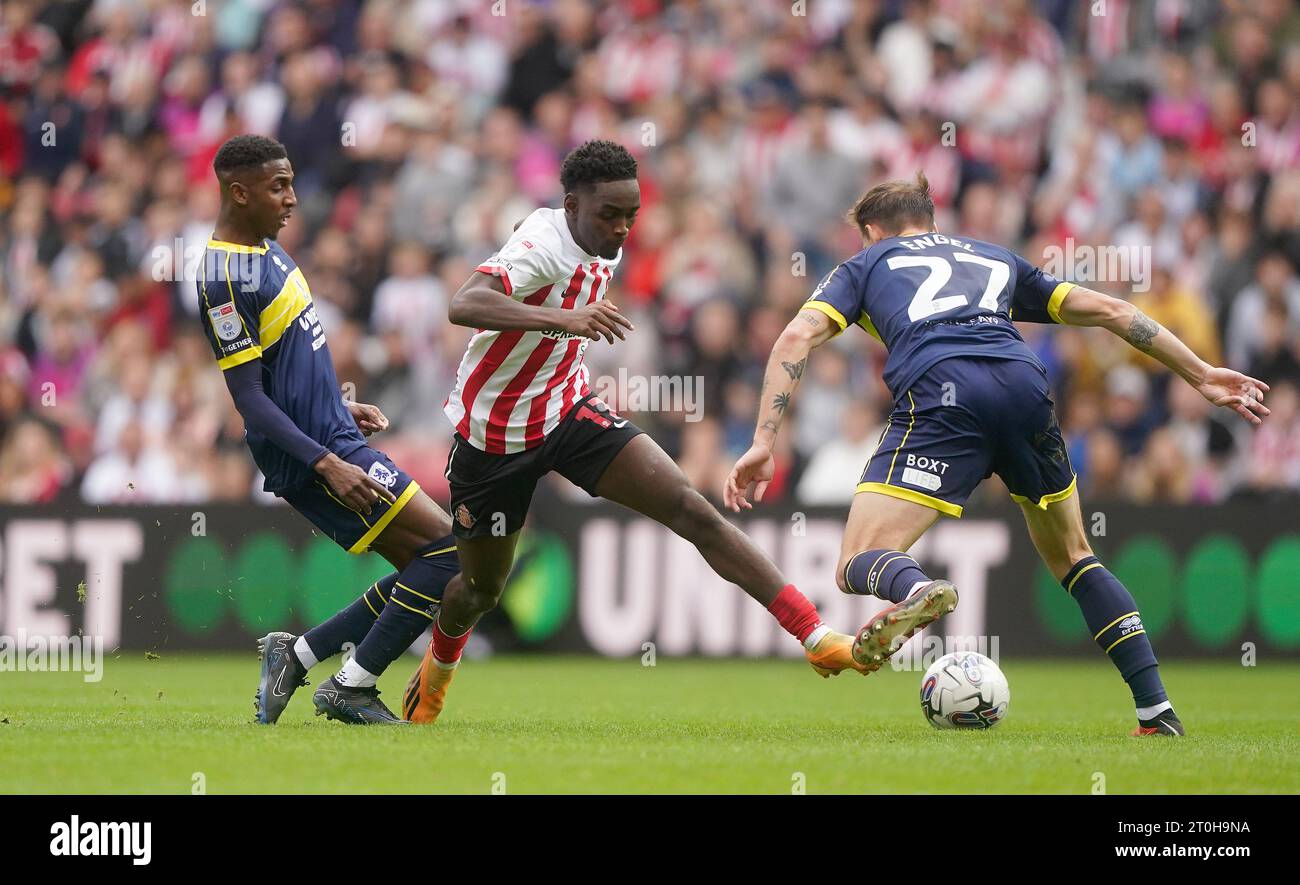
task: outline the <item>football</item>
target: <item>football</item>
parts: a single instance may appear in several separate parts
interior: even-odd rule
[[[925,673],[921,684],[920,701],[923,714],[935,728],[989,729],[1004,719],[1009,709],[1010,693],[1006,677],[994,661],[977,652],[956,652],[944,656],[934,662]]]

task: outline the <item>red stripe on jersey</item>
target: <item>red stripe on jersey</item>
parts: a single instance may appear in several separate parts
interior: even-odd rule
[[[500,277],[502,279],[506,294],[509,296],[512,292],[512,286],[508,275],[504,269],[497,267],[493,267],[485,264],[477,267],[476,270],[487,274]]]
[[[561,408],[561,414],[567,414],[576,402],[580,398],[590,392],[584,382],[582,382],[581,374],[575,374],[573,382],[565,393]]]
[[[534,306],[540,305],[550,294],[555,284],[553,283],[537,290],[523,299],[523,303]]]
[[[485,432],[486,452],[494,454],[505,454],[505,435],[511,414],[524,390],[530,385],[540,369],[549,358],[557,343],[557,339],[544,337],[534,349],[518,372],[497,397],[490,411]],[[534,405],[543,396],[534,397]]]
[[[538,394],[531,403],[525,435],[525,447],[529,449],[542,441],[547,409],[551,397],[556,387],[565,380],[579,352],[581,341],[575,337],[568,342],[566,354],[557,366],[555,371],[542,393]],[[570,407],[571,402],[562,407],[561,416]]]
[[[565,355],[557,365],[555,370],[542,392],[535,396],[530,404],[528,420],[525,432],[525,448],[531,448],[542,440],[548,405],[556,387],[566,380],[576,358],[581,344],[578,339],[571,339],[567,344]],[[579,264],[563,296],[562,309],[572,309],[582,292],[584,278],[589,273],[593,276],[592,287],[593,296],[601,280],[598,269],[598,263],[592,262],[589,271]]]
[[[582,283],[586,273],[582,265],[578,265],[564,294],[561,309],[571,309],[582,288]],[[594,262],[592,266],[594,271],[595,266]]]
[[[589,393],[590,389],[583,379],[580,372],[573,376],[572,382],[563,395],[560,412],[561,416],[567,414],[577,400]],[[598,286],[593,284],[587,304],[594,303],[598,292]],[[612,268],[601,268],[600,273],[607,282],[612,276]]]
[[[465,439],[470,439],[470,420],[473,410],[473,404],[478,394],[494,372],[499,368],[525,333],[521,331],[508,331],[501,334],[488,350],[481,361],[475,367],[467,381],[462,394],[462,405],[465,413],[457,427],[457,432]]]
[[[593,279],[587,303],[588,304],[594,303],[596,299],[600,285],[606,277],[604,271],[599,269],[597,264],[593,263],[591,267]]]

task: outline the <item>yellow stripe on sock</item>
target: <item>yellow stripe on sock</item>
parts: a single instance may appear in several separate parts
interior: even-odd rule
[[[427,558],[457,550],[456,545],[452,545],[452,546],[439,550],[428,553],[421,554],[423,558]]]
[[[1105,650],[1107,654],[1117,645],[1125,640],[1137,635],[1145,633],[1145,628],[1125,635],[1118,639]]]
[[[412,594],[431,602],[436,603],[440,601],[438,600],[413,590],[413,589],[404,585],[399,582],[396,582],[396,586]]]
[[[426,612],[414,608],[393,597],[392,601],[399,605],[425,617],[432,621],[434,617]]]
[[[1136,611],[1132,611],[1117,618],[1100,631],[1094,636],[1094,641],[1098,641],[1101,635],[1124,619],[1133,615],[1140,614]]]
[[[1101,562],[1095,562],[1086,566],[1078,572],[1066,587],[1068,593],[1072,594],[1073,588],[1082,575],[1091,569],[1101,567]]]
[[[903,553],[899,553],[887,559],[881,566],[880,564],[877,580],[877,588],[879,584],[879,578],[890,563],[897,559],[902,558],[911,559],[910,555]],[[873,595],[883,599],[878,593],[873,592]],[[875,567],[871,570],[875,571]]]

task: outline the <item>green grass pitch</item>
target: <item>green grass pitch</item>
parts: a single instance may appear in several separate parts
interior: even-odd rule
[[[1182,741],[1129,738],[1134,723],[1126,688],[1107,662],[1002,661],[1013,692],[1009,718],[991,732],[938,732],[924,722],[916,700],[920,673],[885,671],[865,679],[851,673],[823,682],[800,661],[679,660],[660,657],[654,669],[632,660],[518,656],[466,662],[453,685],[444,717],[434,728],[357,728],[313,717],[309,688],[300,690],[276,728],[252,725],[251,700],[259,667],[254,656],[173,654],[147,661],[140,652],[107,659],[102,682],[86,683],[75,673],[0,672],[0,793],[190,793],[199,772],[208,793],[303,792],[506,793],[789,793],[802,784],[806,793],[1091,793],[1100,771],[1107,793],[1300,793],[1296,724],[1300,719],[1300,665],[1165,664],[1161,669],[1191,736]],[[395,708],[415,657],[401,660],[380,683]],[[330,672],[324,665],[313,671],[313,683]]]

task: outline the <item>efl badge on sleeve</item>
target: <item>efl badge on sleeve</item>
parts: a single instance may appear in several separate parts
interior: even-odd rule
[[[207,312],[217,335],[224,341],[232,341],[239,337],[242,327],[233,301],[216,307],[210,308]]]

